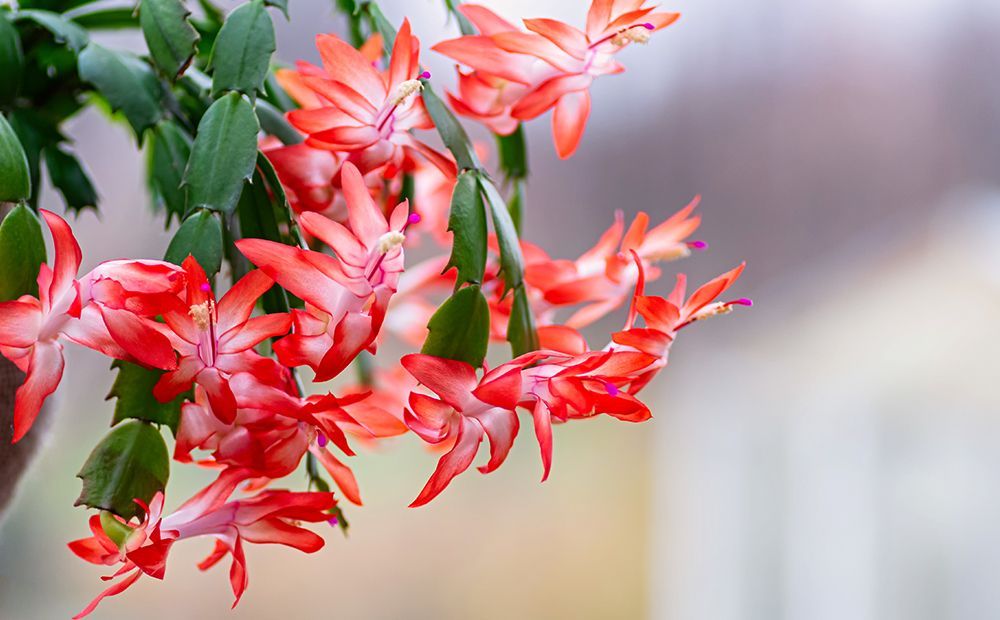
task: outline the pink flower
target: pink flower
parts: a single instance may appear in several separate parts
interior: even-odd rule
[[[297,74],[282,73],[279,77],[287,90],[296,95],[303,107],[288,114],[289,122],[308,136],[307,143],[318,148],[349,153],[349,159],[365,173],[390,165],[395,170],[401,169],[406,152],[418,153],[453,178],[456,168],[451,160],[412,136],[410,129],[433,129],[433,124],[425,109],[419,93],[422,88],[419,78],[426,77],[419,67],[419,40],[411,35],[409,22],[404,20],[395,40],[388,70],[380,72],[374,68],[373,63],[360,52],[333,35],[318,35],[317,43],[323,63],[323,69],[304,63],[299,64]]]
[[[145,297],[167,293],[184,282],[173,266],[157,261],[114,261],[103,264],[78,282],[76,278],[81,261],[80,248],[65,220],[53,213],[42,209],[41,214],[52,234],[54,247],[54,266],[42,264],[37,279],[39,294],[37,298],[26,295],[14,301],[0,303],[0,352],[26,373],[25,383],[16,391],[13,441],[18,441],[29,431],[44,401],[58,387],[64,366],[62,339],[69,340],[116,358],[161,368],[176,368],[175,357],[167,341],[143,318],[135,314]],[[135,302],[129,305],[125,298],[135,298]]]
[[[335,257],[323,253],[291,247],[280,243],[256,239],[244,239],[236,244],[246,257],[290,292],[308,303],[306,310],[293,310],[294,333],[274,345],[281,362],[289,366],[308,365],[317,372],[317,381],[327,380],[340,373],[362,350],[372,347],[384,319],[389,300],[395,291],[403,268],[403,233],[408,223],[408,204],[404,202],[396,206],[388,220],[372,199],[357,168],[348,161],[342,169],[343,191],[347,202],[350,228],[313,213],[303,213],[299,221],[304,230],[324,242],[336,253]]]
[[[262,341],[288,332],[292,321],[287,314],[272,314],[251,318],[257,299],[273,286],[274,281],[262,271],[253,270],[237,282],[217,303],[203,270],[194,258],[190,256],[182,263],[187,275],[187,289],[185,302],[178,299],[162,312],[166,325],[160,327],[179,355],[178,368],[162,376],[154,388],[154,396],[162,402],[167,402],[189,389],[195,382],[204,389],[215,415],[224,422],[230,422],[236,418],[236,399],[229,385],[229,376],[247,370],[272,375],[272,363],[251,350]]]
[[[184,539],[206,537],[215,538],[215,549],[199,566],[204,571],[231,554],[230,579],[237,605],[248,583],[243,543],[280,544],[309,553],[317,552],[325,543],[320,536],[299,526],[301,522],[313,523],[327,521],[335,503],[330,493],[302,493],[271,489],[246,499],[227,501],[240,483],[247,478],[248,472],[238,469],[229,469],[222,472],[219,478],[170,515],[162,516],[164,496],[158,492],[148,507],[137,501],[146,513],[140,523],[132,525],[109,515],[103,518],[108,527],[102,526],[102,517],[95,515],[90,522],[92,536],[71,542],[69,548],[82,559],[95,564],[120,567],[109,579],[121,578],[96,597],[75,619],[90,614],[104,598],[120,594],[144,574],[159,579],[164,578],[167,557],[173,544]]]
[[[465,363],[419,354],[405,356],[401,363],[420,383],[437,396],[430,396],[418,391],[411,392],[405,420],[408,426],[423,439],[432,444],[446,443],[452,447],[439,461],[435,471],[411,506],[421,506],[433,499],[458,475],[470,467],[484,435],[490,440],[490,460],[479,469],[482,474],[492,472],[504,462],[519,430],[517,407],[530,410],[544,466],[542,481],[548,477],[552,459],[552,423],[606,413],[627,421],[642,421],[650,417],[648,408],[618,386],[628,384],[629,377],[652,364],[656,358],[639,352],[582,352],[579,356],[554,351],[536,351],[522,356],[494,369],[478,380],[475,369]]]
[[[466,36],[436,44],[433,49],[474,69],[472,74],[460,74],[458,95],[450,98],[457,113],[483,121],[497,133],[508,134],[515,129],[518,121],[533,119],[553,108],[552,126],[557,152],[561,158],[569,158],[578,147],[591,107],[589,88],[594,78],[625,70],[613,57],[618,51],[633,42],[646,43],[651,32],[666,27],[678,19],[678,13],[653,13],[653,7],[643,7],[645,0],[594,0],[588,13],[585,31],[553,19],[524,19],[524,24],[530,32],[523,32],[482,6],[471,4],[461,5],[460,10],[480,31],[480,35]]]

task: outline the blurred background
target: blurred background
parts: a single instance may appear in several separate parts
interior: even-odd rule
[[[233,613],[225,567],[201,575],[192,565],[209,551],[209,543],[177,546],[164,583],[142,579],[126,596],[103,603],[98,618],[660,618],[669,620],[872,619],[983,619],[1000,617],[1000,420],[995,347],[1000,334],[1000,117],[1000,4],[992,0],[675,0],[664,5],[685,15],[678,24],[621,54],[628,72],[596,81],[592,118],[577,156],[565,163],[554,157],[547,118],[528,125],[532,164],[526,236],[559,256],[575,257],[611,223],[613,209],[649,211],[661,220],[700,192],[708,251],[675,266],[700,282],[746,259],[749,266],[734,295],[754,297],[756,307],[684,331],[667,369],[645,393],[656,418],[640,426],[599,419],[556,428],[554,473],[543,486],[535,441],[523,432],[507,465],[489,476],[468,473],[425,509],[405,509],[434,467],[435,458],[409,438],[353,460],[367,506],[346,508],[351,533],[328,532],[328,547],[310,558],[283,548],[248,549],[251,588]],[[0,535],[0,619],[67,618],[102,588],[99,569],[73,559],[64,542],[86,534],[85,511],[71,507],[80,487],[72,474],[105,430],[112,408],[102,400],[113,378],[97,355],[73,349],[53,412],[52,433]],[[88,269],[105,258],[161,256],[169,239],[149,212],[141,162],[127,132],[91,110],[70,127],[103,197],[101,216],[88,211],[75,222]],[[313,34],[344,31],[328,2],[291,0],[291,23],[278,19],[280,59],[316,59]],[[408,15],[426,47],[457,32],[438,0],[382,0],[383,11],[396,24]],[[587,7],[582,0],[494,0],[486,2],[508,18],[549,16],[582,25]],[[208,481],[206,474],[174,467],[173,503]],[[446,58],[424,51],[437,83],[451,84],[455,74]],[[597,347],[623,319],[617,316],[590,332]],[[652,290],[664,294],[672,280],[671,265]],[[107,43],[126,47],[136,42],[109,35]],[[61,210],[59,198],[49,191],[46,205]]]

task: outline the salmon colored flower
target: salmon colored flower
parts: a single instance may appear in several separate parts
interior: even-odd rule
[[[239,281],[217,302],[204,271],[194,258],[190,256],[182,263],[187,275],[186,299],[182,302],[178,299],[162,313],[166,324],[161,328],[179,355],[178,368],[161,376],[152,393],[160,402],[168,402],[189,389],[196,383],[204,389],[213,411],[223,422],[232,422],[236,416],[236,399],[229,385],[229,377],[240,371],[259,368],[258,361],[270,367],[267,361],[251,349],[266,339],[287,333],[292,322],[288,314],[272,314],[251,318],[256,302],[275,282],[261,270],[251,271]]]
[[[204,571],[231,554],[230,580],[237,604],[248,584],[243,543],[282,544],[311,554],[324,546],[323,538],[301,526],[301,522],[312,523],[327,521],[335,504],[331,493],[268,490],[250,498],[228,501],[238,485],[248,477],[248,471],[228,468],[219,478],[170,515],[163,516],[164,495],[158,492],[148,507],[138,501],[144,512],[143,520],[134,525],[109,515],[92,517],[90,521],[92,536],[71,542],[68,547],[79,557],[94,564],[121,567],[106,580],[119,579],[99,595],[74,618],[80,618],[90,614],[104,598],[119,594],[135,583],[143,574],[163,580],[167,557],[173,544],[184,539],[207,537],[215,539],[215,549],[199,566]]]
[[[583,352],[577,356],[554,351],[537,351],[519,357],[477,378],[476,371],[467,363],[419,354],[404,356],[402,364],[418,382],[437,396],[430,396],[419,391],[411,392],[406,417],[407,426],[428,443],[451,445],[441,458],[434,473],[411,506],[421,506],[432,500],[458,475],[470,467],[485,434],[490,440],[490,460],[479,469],[482,474],[492,472],[504,462],[519,431],[519,422],[516,411],[520,406],[530,411],[543,462],[543,481],[548,477],[552,459],[552,423],[607,413],[623,420],[637,422],[650,418],[649,409],[619,386],[627,385],[630,376],[649,366],[656,358],[640,352]]]
[[[589,88],[595,77],[622,72],[624,68],[613,58],[616,53],[633,42],[646,43],[651,33],[672,24],[680,16],[676,13],[654,12],[654,7],[644,7],[645,0],[594,0],[588,13],[585,31],[553,19],[524,19],[528,32],[522,31],[482,6],[469,4],[458,7],[481,33],[438,43],[433,49],[473,69],[473,73],[459,74],[459,93],[450,98],[457,113],[483,121],[497,133],[510,134],[518,122],[535,118],[553,108],[552,126],[557,152],[561,158],[569,158],[578,147],[591,107]]]
[[[307,302],[307,309],[292,311],[294,333],[275,343],[275,350],[282,362],[289,366],[308,365],[317,372],[317,381],[327,380],[338,374],[363,350],[372,346],[383,322],[389,301],[396,289],[403,264],[404,231],[409,223],[408,203],[404,202],[396,206],[388,220],[373,200],[358,169],[348,161],[342,169],[343,189],[348,208],[349,228],[315,213],[303,213],[300,218],[302,228],[329,246],[337,256],[292,247],[268,240],[246,239],[237,242],[238,249],[251,261],[288,291]]]
[[[42,263],[37,279],[39,294],[37,298],[27,294],[14,301],[0,303],[0,352],[26,374],[26,379],[15,395],[13,442],[18,441],[29,431],[47,397],[55,391],[62,377],[64,366],[62,339],[69,340],[116,358],[165,369],[176,367],[175,357],[166,340],[146,321],[125,306],[125,299],[144,286],[149,291],[170,291],[183,282],[173,266],[157,261],[113,261],[102,265],[79,281],[75,280],[82,258],[80,248],[67,222],[52,212],[41,210],[41,215],[52,234],[54,249],[53,267]]]
[[[295,96],[303,107],[288,114],[289,122],[307,136],[307,143],[317,148],[348,153],[348,159],[365,173],[387,166],[400,170],[407,152],[420,154],[451,177],[455,175],[455,164],[447,157],[412,136],[411,129],[433,129],[433,123],[427,113],[420,95],[422,77],[430,77],[419,68],[419,40],[411,35],[409,22],[405,19],[396,37],[388,69],[380,73],[362,53],[333,35],[318,35],[317,44],[323,63],[323,69],[300,62],[296,74],[282,73],[279,78],[286,89]]]

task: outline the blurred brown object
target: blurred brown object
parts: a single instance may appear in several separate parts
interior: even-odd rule
[[[16,444],[12,444],[13,426],[13,416],[16,390],[24,381],[24,375],[13,363],[0,356],[0,522],[13,495],[18,482],[26,470],[45,430],[46,407],[43,408],[31,432]]]

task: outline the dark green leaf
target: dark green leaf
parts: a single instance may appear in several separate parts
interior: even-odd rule
[[[264,165],[273,175],[273,169],[262,153],[258,158],[258,167],[251,182],[244,185],[237,209],[240,238],[258,238],[295,245],[288,235],[283,234],[279,219],[281,209],[287,209],[284,193],[275,175],[271,181],[267,180],[268,172],[264,172]],[[281,287],[273,287],[260,298],[264,309],[268,313],[288,312],[290,305],[289,297]],[[240,262],[244,261],[241,254],[237,252],[237,256],[241,257]],[[246,264],[244,269],[249,269],[250,265]]]
[[[286,19],[289,19],[288,4],[288,0],[264,0],[264,3],[268,6],[278,8],[282,12]]]
[[[523,285],[516,288],[513,293],[513,300],[511,314],[509,318],[506,337],[510,343],[514,357],[539,349],[538,338],[534,320],[527,297],[525,288]]]
[[[520,237],[523,227],[523,217],[525,196],[526,192],[525,183],[524,179],[513,179],[512,184],[511,196],[507,204],[515,229]]]
[[[31,196],[28,201],[34,208],[39,192],[42,151],[44,147],[66,140],[64,136],[60,135],[57,129],[39,115],[36,111],[20,107],[12,112],[10,118],[10,123],[20,143],[27,158],[31,190]]]
[[[276,137],[284,144],[288,145],[301,143],[303,139],[302,135],[293,127],[287,121],[283,113],[270,103],[262,99],[257,101],[255,107],[260,124],[264,132],[268,134]]]
[[[361,7],[357,0],[336,0],[336,8],[347,17],[348,21],[349,41],[353,47],[359,48],[363,44],[365,39],[362,27],[362,22]]]
[[[501,274],[505,283],[505,292],[512,289],[514,293],[512,313],[508,323],[507,339],[511,344],[515,356],[538,348],[538,340],[533,317],[527,298],[523,279],[524,269],[524,262],[516,229],[510,212],[496,187],[482,172],[477,173],[480,187],[492,214],[493,225],[497,235],[501,257]]]
[[[139,26],[139,21],[133,8],[128,7],[100,9],[80,14],[74,14],[71,19],[75,23],[89,30],[110,30],[131,29]]]
[[[501,195],[492,182],[483,173],[477,173],[480,187],[492,214],[492,219],[500,248],[501,268],[501,274],[505,283],[505,291],[520,286],[523,281],[524,263],[519,240],[511,215]]]
[[[235,9],[227,18],[215,42],[211,62],[213,74],[213,96],[226,91],[239,91],[253,98],[258,91],[263,91],[263,83],[268,71],[271,56],[276,48],[274,27],[270,16],[261,0],[253,0]]]
[[[528,168],[526,142],[523,129],[523,125],[519,124],[514,132],[506,136],[497,134],[496,138],[501,170],[508,179],[523,179],[527,177]]]
[[[83,480],[83,488],[75,504],[110,511],[126,519],[136,516],[141,510],[134,500],[138,499],[148,504],[155,494],[165,488],[169,475],[169,457],[166,445],[159,431],[148,423],[133,420],[117,426],[94,448],[77,477]]]
[[[478,34],[477,31],[473,25],[458,9],[458,5],[461,4],[460,0],[445,0],[445,3],[448,10],[455,18],[463,35],[474,35]]]
[[[0,113],[0,202],[6,201],[11,202],[29,198],[31,194],[31,180],[28,161],[25,152],[17,135],[5,117]]]
[[[445,144],[454,156],[459,169],[474,169],[480,166],[478,158],[465,130],[452,113],[437,96],[427,80],[421,80],[424,86],[422,97],[426,108]]]
[[[110,50],[94,43],[90,43],[79,56],[79,72],[82,79],[94,85],[101,94],[108,102],[113,110],[122,112],[136,133],[137,140],[141,143],[143,131],[161,119],[163,114],[161,85],[147,64],[134,56],[129,54]]]
[[[265,80],[265,94],[267,101],[282,113],[289,111],[298,107],[294,101],[278,83],[274,73],[269,73]]]
[[[214,276],[221,268],[223,248],[222,226],[217,215],[209,210],[199,209],[186,218],[169,245],[165,255],[165,261],[180,265],[188,255],[193,255],[209,277]]]
[[[51,11],[30,9],[17,12],[16,19],[25,19],[34,22],[51,33],[56,42],[66,45],[78,54],[88,43],[90,37],[84,28],[59,14]]]
[[[478,285],[472,285],[461,289],[449,298],[434,314],[428,324],[429,334],[421,350],[423,354],[462,361],[478,368],[482,365],[488,346],[490,326],[490,317],[489,306]]]
[[[38,292],[36,280],[42,263],[46,261],[46,250],[40,222],[37,216],[26,206],[22,204],[16,207],[5,216],[0,224],[0,298],[0,302],[13,300],[25,294],[37,296]]]
[[[482,283],[487,256],[487,226],[485,209],[479,187],[476,172],[466,172],[459,173],[452,197],[448,228],[454,235],[451,255],[446,268],[457,267],[457,286],[467,282]]]
[[[9,19],[9,14],[5,12],[0,12],[0,75],[4,76],[4,85],[0,90],[0,103],[7,103],[13,100],[19,91],[24,65],[23,53],[19,34]]]
[[[257,135],[259,127],[253,108],[240,94],[232,92],[217,100],[209,109],[201,120],[184,176],[183,183],[189,190],[188,196],[190,208],[203,207],[228,213],[233,213],[242,190],[243,181],[252,175],[257,154]]]
[[[160,403],[152,394],[153,388],[165,372],[159,370],[146,368],[129,362],[115,361],[111,366],[119,372],[106,400],[116,399],[112,426],[129,419],[135,419],[167,426],[176,435],[182,403],[187,395],[181,395],[167,403]]]
[[[191,137],[173,122],[165,121],[158,124],[151,133],[150,179],[156,191],[162,200],[167,212],[167,224],[173,216],[182,219],[186,211],[186,191],[181,187],[184,171],[191,154]]]
[[[98,198],[93,185],[86,172],[75,156],[62,150],[57,146],[52,146],[44,149],[45,160],[50,180],[55,188],[61,193],[69,210],[78,211],[88,207],[96,208]]]
[[[139,8],[140,23],[151,57],[158,67],[172,80],[182,73],[190,62],[195,52],[199,35],[188,20],[190,13],[179,0],[142,0]]]
[[[395,28],[388,20],[375,2],[365,2],[363,6],[368,15],[372,30],[379,33],[382,37],[385,52],[387,56],[391,55],[397,33]]]

